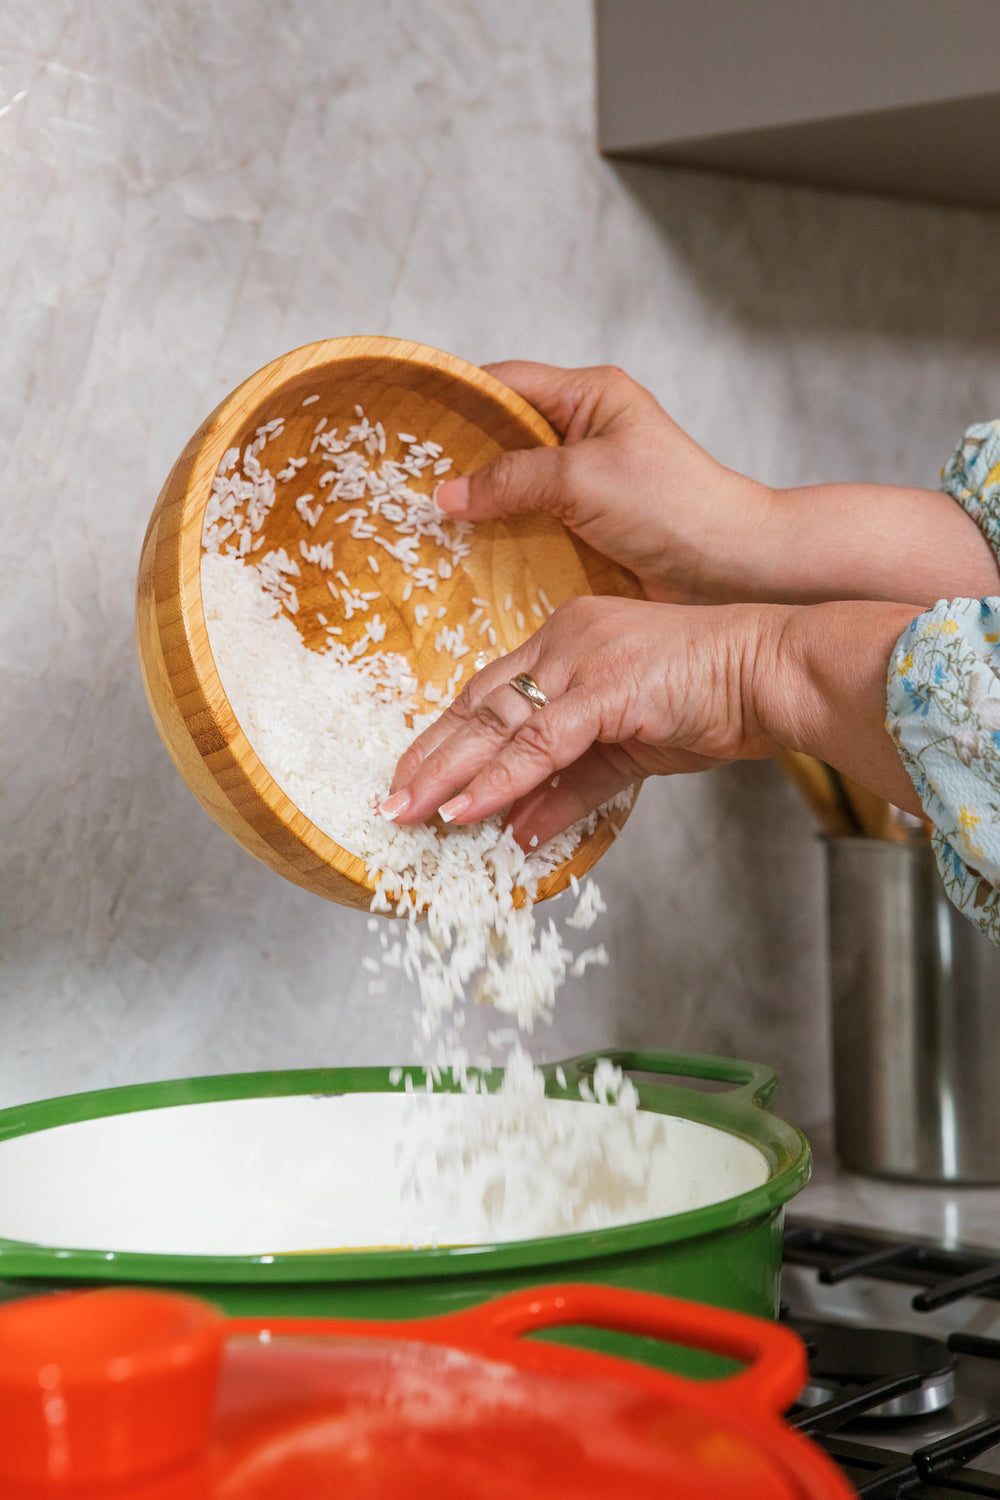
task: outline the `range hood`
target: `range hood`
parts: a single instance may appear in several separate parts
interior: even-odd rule
[[[605,155],[811,185],[979,207],[1000,207],[1000,0],[596,0],[599,144]]]

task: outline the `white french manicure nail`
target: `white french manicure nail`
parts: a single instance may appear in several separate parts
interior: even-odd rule
[[[464,793],[443,804],[437,811],[444,822],[450,823],[464,812],[471,803],[471,797]]]
[[[379,813],[388,820],[393,820],[407,808],[411,799],[409,791],[404,788],[388,798],[379,805]]]

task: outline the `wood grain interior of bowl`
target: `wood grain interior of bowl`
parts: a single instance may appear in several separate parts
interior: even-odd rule
[[[539,598],[553,607],[581,593],[640,594],[634,579],[575,538],[557,520],[543,513],[475,525],[469,533],[471,551],[433,593],[414,590],[408,602],[403,565],[340,522],[346,503],[327,504],[313,527],[302,517],[295,500],[324,494],[319,483],[330,461],[314,444],[318,424],[343,431],[357,421],[356,406],[386,430],[386,458],[403,456],[399,433],[438,443],[453,462],[448,478],[480,468],[504,450],[558,443],[557,436],[535,409],[487,374],[442,351],[389,338],[351,337],[308,345],[276,360],[243,383],[208,417],[180,454],[157,500],[142,549],[137,592],[137,636],[144,683],[156,725],[178,770],[207,813],[246,849],[286,878],[322,896],[367,910],[374,886],[363,860],[323,833],[291,802],[260,761],[234,715],[214,665],[202,605],[200,568],[205,511],[214,476],[229,448],[245,449],[262,425],[280,416],[285,427],[264,449],[260,461],[275,475],[294,457],[308,457],[294,479],[278,486],[278,497],[264,525],[262,553],[281,546],[299,563],[297,627],[307,647],[322,649],[332,623],[350,645],[364,628],[363,614],[349,619],[329,589],[330,572],[301,558],[299,544],[334,543],[334,566],[358,588],[380,593],[376,607],[387,629],[379,649],[406,655],[419,681],[443,689],[459,662],[434,646],[441,629],[463,623],[471,651],[461,659],[463,683],[480,648],[492,654],[513,650],[540,625]],[[539,888],[540,899],[555,893],[588,870],[609,846],[625,817],[605,820]],[[422,625],[413,616],[418,602],[429,608]]]

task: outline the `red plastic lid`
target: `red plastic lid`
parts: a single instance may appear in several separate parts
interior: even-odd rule
[[[207,1304],[175,1294],[116,1289],[35,1298],[0,1308],[0,1497],[4,1500],[99,1494],[103,1500],[369,1500],[576,1500],[625,1495],[638,1500],[846,1500],[853,1492],[825,1455],[779,1420],[805,1381],[805,1361],[800,1340],[778,1325],[694,1304],[593,1286],[562,1286],[515,1294],[448,1317],[402,1323],[357,1323],[322,1320],[225,1320]],[[576,1348],[525,1340],[521,1335],[562,1324],[614,1328],[726,1354],[747,1364],[737,1375],[699,1383]]]

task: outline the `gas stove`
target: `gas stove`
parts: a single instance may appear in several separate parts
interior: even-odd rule
[[[790,1217],[785,1227],[782,1317],[803,1337],[809,1352],[810,1380],[788,1420],[818,1442],[840,1464],[864,1500],[909,1500],[914,1497],[1000,1496],[1000,1252],[941,1243],[914,1236],[896,1237],[882,1230],[847,1227],[814,1219]]]

